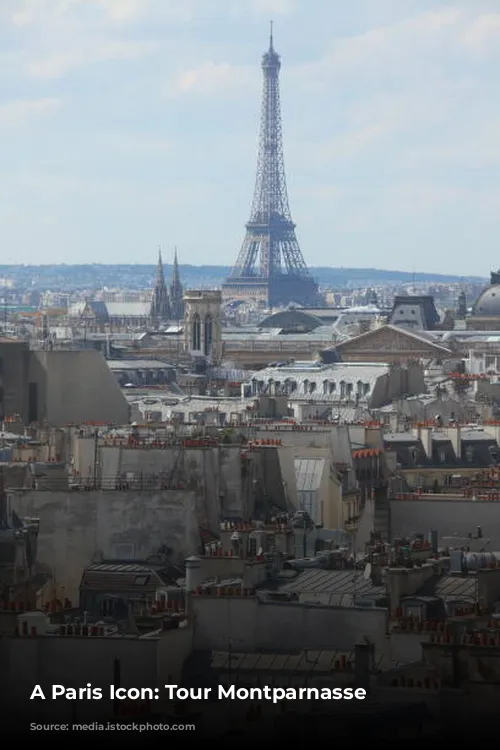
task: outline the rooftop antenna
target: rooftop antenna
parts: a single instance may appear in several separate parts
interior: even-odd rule
[[[272,51],[273,47],[273,22],[271,19],[270,24],[270,48]]]

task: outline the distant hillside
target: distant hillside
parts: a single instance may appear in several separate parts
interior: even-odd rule
[[[0,265],[0,276],[13,279],[15,285],[57,289],[86,289],[107,286],[111,288],[143,288],[152,284],[155,275],[156,265],[126,264],[99,264],[77,265],[62,264],[58,265],[24,265],[14,266]],[[392,285],[415,282],[435,284],[455,283],[486,284],[488,280],[484,277],[447,275],[427,273],[415,273],[395,270],[391,271],[373,268],[339,268],[318,267],[310,269],[312,274],[321,286],[339,288]],[[187,285],[218,286],[230,272],[230,267],[203,265],[204,266],[180,265],[180,271],[183,282]],[[165,276],[170,276],[172,266],[165,264]]]

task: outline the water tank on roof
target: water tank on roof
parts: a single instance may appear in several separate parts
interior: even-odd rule
[[[496,565],[496,557],[494,553],[490,552],[469,552],[464,555],[464,563],[467,570],[472,571],[482,569],[494,564]]]
[[[202,581],[201,563],[200,559],[195,556],[192,556],[185,560],[186,574],[186,592],[189,593],[195,591]]]

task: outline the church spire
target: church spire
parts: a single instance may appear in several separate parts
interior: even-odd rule
[[[155,324],[158,325],[162,322],[167,321],[170,317],[170,302],[168,292],[165,281],[162,257],[161,245],[158,250],[158,261],[156,273],[156,278],[151,307],[151,316]]]
[[[158,260],[156,274],[156,285],[165,285],[164,271],[162,258],[161,245],[158,248]]]
[[[170,294],[172,318],[178,321],[182,320],[184,313],[183,290],[183,286],[180,279],[180,275],[178,263],[177,248],[175,248],[174,251],[172,278],[170,286]]]

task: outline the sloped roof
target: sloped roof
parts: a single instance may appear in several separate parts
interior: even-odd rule
[[[135,589],[139,592],[150,591],[173,582],[169,567],[145,563],[132,563],[109,562],[91,564],[84,569],[79,588],[96,589],[107,591],[115,591]]]
[[[417,341],[438,352],[442,355],[447,354],[452,354],[451,350],[443,345],[438,343],[425,331],[411,331],[402,327],[388,324],[375,329],[358,335],[352,338],[345,340],[334,347],[339,350],[356,343],[372,338],[376,339],[378,334],[382,331],[390,330],[400,337],[405,337]]]

